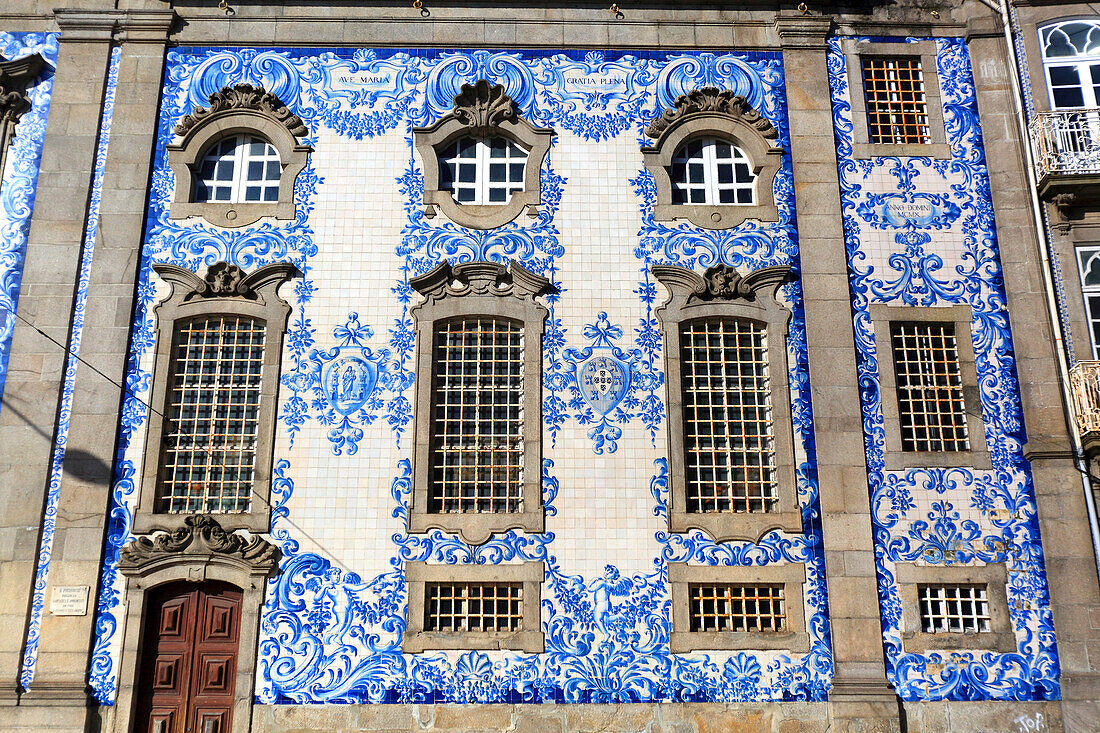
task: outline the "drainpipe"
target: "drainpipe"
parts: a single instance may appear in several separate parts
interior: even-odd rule
[[[1016,120],[1025,153],[1025,169],[1042,263],[1041,269],[1058,364],[1062,394],[1076,467],[1080,474],[1088,515],[1090,533],[1098,575],[1100,577],[1100,529],[1087,461],[1075,423],[1073,401],[1069,378],[1070,370],[1067,360],[1060,319],[1060,310],[1053,281],[1050,247],[1044,222],[1042,204],[1039,199],[1034,153],[1032,148],[1026,109],[1021,94],[1021,74],[1006,0],[979,0],[985,5],[1000,14],[1008,53]]]

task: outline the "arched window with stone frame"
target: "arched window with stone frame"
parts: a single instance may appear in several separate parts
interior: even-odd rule
[[[656,197],[653,215],[655,221],[686,220],[697,226],[709,229],[729,229],[751,219],[767,222],[778,220],[778,213],[774,198],[774,181],[781,165],[783,152],[775,143],[779,135],[772,123],[751,106],[745,98],[728,90],[706,87],[678,97],[673,108],[665,111],[646,128],[646,135],[654,140],[652,145],[642,149],[643,162],[654,182]]]
[[[242,227],[265,217],[287,220],[296,218],[294,190],[298,174],[305,168],[311,148],[302,141],[308,131],[300,118],[290,112],[276,96],[260,87],[240,83],[211,94],[209,107],[197,107],[173,128],[177,139],[167,146],[169,166],[175,176],[175,187],[168,218],[175,219],[199,216],[215,226]]]
[[[483,79],[472,85],[464,84],[454,100],[454,108],[432,125],[413,129],[414,145],[423,163],[424,182],[423,197],[426,216],[435,217],[437,207],[449,219],[460,225],[477,229],[492,229],[513,221],[525,209],[529,217],[537,217],[541,199],[541,169],[550,146],[553,130],[536,127],[520,116],[515,104],[500,84],[493,85]]]

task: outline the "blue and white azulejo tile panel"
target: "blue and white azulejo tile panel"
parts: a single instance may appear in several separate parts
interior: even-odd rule
[[[860,93],[858,80],[849,80],[839,41],[830,41],[829,61],[846,245],[848,255],[885,648],[890,679],[904,700],[1057,699],[1059,671],[1030,467],[1021,452],[1026,442],[987,171],[969,56],[963,39],[935,39],[947,140],[953,149],[949,161],[916,156],[854,159],[851,94]],[[962,304],[972,308],[971,334],[976,358],[981,407],[992,464],[990,471],[965,467],[885,470],[885,428],[878,379],[879,361],[892,357],[876,353],[870,305],[884,304],[931,308]],[[1017,645],[1015,654],[973,651],[908,653],[900,631],[901,606],[894,572],[899,561],[936,566],[1005,563],[1008,570],[1008,602]],[[915,42],[921,39],[873,39],[877,41]]]
[[[0,171],[0,395],[3,394],[12,335],[15,323],[14,313],[17,306],[27,241],[33,208],[53,81],[53,68],[56,64],[58,51],[58,33],[11,33],[0,31],[0,59],[12,60],[40,53],[49,64],[26,92],[32,106],[20,119],[5,162],[5,170]]]
[[[118,551],[129,539],[140,474],[155,333],[152,307],[164,294],[149,266],[167,261],[198,270],[220,259],[251,269],[275,261],[293,261],[304,274],[281,292],[293,306],[283,357],[271,535],[285,553],[280,574],[269,585],[262,621],[256,693],[260,701],[279,703],[521,700],[600,701],[824,699],[832,675],[800,283],[785,284],[780,297],[794,312],[789,348],[803,534],[768,533],[759,543],[715,543],[699,532],[670,536],[667,531],[668,466],[663,355],[655,312],[666,295],[648,271],[652,263],[673,263],[701,271],[720,262],[745,270],[781,263],[799,269],[789,156],[774,183],[780,221],[717,232],[653,221],[654,189],[640,159],[644,127],[682,93],[712,85],[741,93],[776,126],[784,147],[789,133],[779,53],[703,54],[395,50],[179,49],[169,53],[128,381],[136,396],[125,405],[90,681],[101,703],[114,701],[123,621]],[[548,525],[541,535],[510,532],[476,548],[443,531],[411,536],[403,531],[410,492],[414,338],[409,310],[417,300],[407,281],[442,261],[516,260],[555,282],[543,344],[543,491]],[[297,184],[298,217],[225,231],[196,220],[168,220],[167,208],[174,183],[163,152],[176,122],[225,84],[262,84],[305,121],[313,153]],[[557,133],[542,171],[540,213],[486,232],[423,216],[421,162],[413,150],[411,128],[431,123],[449,111],[460,86],[481,78],[502,83],[526,119]],[[403,561],[446,563],[546,562],[541,609],[546,652],[401,653],[406,597]],[[669,654],[669,561],[735,566],[804,562],[809,653],[759,652]],[[608,387],[594,398],[582,390],[595,377]]]

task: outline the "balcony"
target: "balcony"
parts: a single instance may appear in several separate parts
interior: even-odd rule
[[[1036,168],[1040,195],[1047,200],[1054,200],[1054,195],[1066,193],[1074,195],[1073,205],[1087,204],[1094,200],[1100,201],[1100,109],[1080,109],[1037,113],[1031,124],[1030,132],[1036,156]]]
[[[1092,456],[1100,451],[1100,361],[1083,361],[1075,363],[1070,372],[1070,379],[1076,425],[1086,453]]]

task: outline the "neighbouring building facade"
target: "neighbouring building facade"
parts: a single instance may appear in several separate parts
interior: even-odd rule
[[[9,0],[0,19],[0,730],[191,732],[405,730],[1093,731],[1100,727],[1100,535],[1091,476],[1100,433],[1100,19],[1085,3],[862,3],[841,10],[767,3],[277,3]]]

